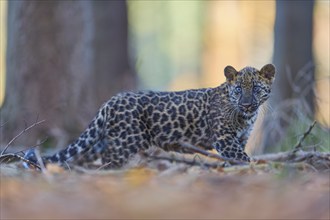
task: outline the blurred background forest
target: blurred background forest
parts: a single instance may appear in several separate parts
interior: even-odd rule
[[[330,70],[329,63],[330,57],[329,0],[303,1],[7,1],[1,0],[0,5],[0,35],[1,41],[0,60],[1,145],[4,145],[25,127],[38,119],[46,119],[46,123],[33,129],[15,142],[17,146],[31,146],[48,136],[47,146],[62,148],[81,133],[102,103],[118,92],[138,89],[169,90],[182,90],[191,88],[214,87],[224,82],[223,70],[226,65],[231,65],[238,69],[248,66],[260,68],[266,63],[274,63],[278,70],[271,100],[261,115],[249,142],[249,152],[256,154],[266,151],[275,151],[295,141],[315,117],[320,123],[319,128],[314,130],[314,143],[320,143],[329,152],[330,104],[329,100]]]

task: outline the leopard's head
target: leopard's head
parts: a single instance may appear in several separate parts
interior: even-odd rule
[[[235,107],[240,112],[245,116],[251,115],[255,113],[261,104],[262,104],[269,98],[271,90],[271,86],[274,80],[275,70],[275,66],[271,64],[267,64],[259,70],[255,68],[251,67],[246,67],[239,71],[235,70],[232,66],[227,66],[224,70],[227,82],[227,87],[229,94],[229,100]]]

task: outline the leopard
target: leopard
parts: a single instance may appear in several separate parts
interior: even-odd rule
[[[266,64],[260,69],[248,66],[238,71],[233,67],[229,65],[224,68],[225,82],[216,87],[210,88],[193,89],[181,91],[149,91],[123,92],[116,95],[103,104],[85,131],[71,144],[53,155],[40,157],[44,164],[53,163],[61,165],[83,158],[87,161],[98,159],[110,169],[121,168],[135,155],[146,150],[152,146],[162,149],[167,150],[174,146],[178,146],[182,143],[188,143],[194,146],[209,150],[215,149],[221,157],[249,163],[252,159],[245,151],[245,147],[261,106],[270,96],[276,70],[274,64]],[[25,159],[38,164],[35,149],[25,152]]]

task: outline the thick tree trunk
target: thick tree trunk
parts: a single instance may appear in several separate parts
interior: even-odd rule
[[[287,129],[293,121],[298,119],[302,115],[309,117],[313,117],[314,113],[314,68],[312,46],[313,20],[313,13],[314,1],[276,1],[275,39],[273,61],[277,70],[276,78],[273,86],[272,95],[270,102],[271,110],[265,119],[263,133],[263,140],[262,144],[265,150],[268,151],[282,140],[286,133]]]
[[[127,9],[125,1],[92,1],[94,21],[94,37],[92,42],[94,53],[93,60],[94,58],[93,73],[93,88],[95,97],[98,103],[101,103],[105,100],[109,99],[110,95],[119,91],[136,89],[136,79],[135,72],[129,68],[128,43],[128,22]]]
[[[9,121],[2,129],[1,143],[5,143],[24,128],[24,122],[31,124],[39,115],[39,119],[46,119],[47,121],[44,125],[34,129],[29,133],[22,136],[15,144],[29,145],[34,144],[45,135],[58,141],[57,145],[64,145],[84,129],[101,104],[114,94],[122,90],[130,90],[135,88],[135,76],[129,66],[127,39],[127,13],[125,1],[9,1],[8,10],[7,84],[5,102],[1,112],[1,122]]]

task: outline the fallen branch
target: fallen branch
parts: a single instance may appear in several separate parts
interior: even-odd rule
[[[287,152],[282,152],[270,154],[260,155],[254,156],[253,159],[258,160],[272,161],[285,162],[285,161],[290,162],[290,161],[295,162],[295,161],[309,158],[313,157],[318,158],[322,160],[329,161],[330,163],[330,152],[326,152],[308,151],[300,151],[295,153],[296,157],[294,158],[290,158],[292,153],[291,151]]]
[[[289,168],[301,169],[305,170],[308,169],[316,172],[320,171],[311,164],[304,162],[295,162],[291,163],[279,162],[271,162],[272,166],[276,169],[282,169],[286,167]]]
[[[180,146],[187,149],[195,153],[198,153],[211,158],[217,159],[219,160],[228,162],[234,165],[246,165],[249,163],[240,161],[237,160],[224,157],[218,154],[215,154],[209,151],[204,150],[200,148],[199,148],[187,143],[182,143],[181,141]]]
[[[214,162],[198,161],[194,159],[188,159],[180,157],[173,156],[158,156],[149,154],[145,154],[146,157],[152,160],[165,160],[171,162],[182,163],[191,166],[196,166],[213,169],[222,168],[222,172],[228,173],[231,172],[240,172],[252,170],[256,170],[273,169],[272,167],[276,167],[276,169],[287,167],[290,167],[298,169],[308,169],[316,172],[321,171],[325,171],[330,170],[330,153],[308,152],[298,152],[299,159],[292,161],[287,160],[290,152],[284,152],[275,154],[263,155],[255,157],[256,161],[247,165],[233,166],[228,167],[226,162]]]
[[[221,162],[201,162],[197,161],[194,159],[189,159],[181,158],[173,156],[167,157],[169,156],[158,156],[152,155],[145,153],[144,155],[148,158],[152,159],[153,160],[166,160],[171,162],[183,163],[190,166],[197,166],[211,168],[215,168],[224,167],[226,163],[225,162],[219,163]]]
[[[262,155],[256,156],[253,158],[257,161],[276,162],[283,163],[287,164],[302,163],[309,165],[314,168],[313,170],[323,171],[325,170],[329,170],[330,168],[330,152],[305,151],[299,151],[295,153],[293,158],[292,150],[288,152],[283,152],[272,154]]]

